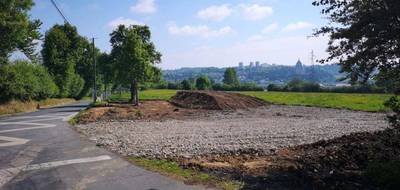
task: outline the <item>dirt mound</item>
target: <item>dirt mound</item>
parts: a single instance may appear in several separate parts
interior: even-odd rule
[[[232,110],[252,108],[264,106],[268,103],[260,99],[253,97],[236,93],[231,93],[208,91],[179,91],[176,95],[171,98],[170,102],[180,107],[195,109],[221,110]]]

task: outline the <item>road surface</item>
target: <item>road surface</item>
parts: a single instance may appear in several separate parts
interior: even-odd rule
[[[84,102],[80,102],[75,104],[42,110],[35,112],[0,118],[0,189],[16,189],[33,190],[44,189],[48,190],[69,189],[93,189],[97,190],[106,189],[162,190],[197,189],[203,189],[200,187],[188,186],[155,173],[150,172],[135,166],[120,158],[116,155],[98,147],[92,143],[85,140],[78,134],[69,127],[67,121],[71,116],[88,105]]]

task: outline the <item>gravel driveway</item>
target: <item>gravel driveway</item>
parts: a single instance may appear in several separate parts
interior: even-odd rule
[[[293,106],[270,105],[266,107],[248,110],[241,110],[233,112],[219,112],[189,120],[170,120],[158,122],[152,121],[112,122],[95,123],[75,126],[78,130],[100,145],[124,155],[163,158],[170,158],[182,156],[187,157],[209,154],[222,154],[231,153],[236,154],[244,152],[257,152],[261,154],[266,154],[279,148],[296,145],[315,142],[320,140],[333,138],[355,132],[382,130],[389,126],[383,113],[376,113],[358,112],[346,110]]]

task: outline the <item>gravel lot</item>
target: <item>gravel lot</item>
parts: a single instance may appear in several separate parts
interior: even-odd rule
[[[163,158],[186,157],[209,154],[237,154],[245,152],[256,152],[260,154],[267,154],[279,148],[296,145],[310,143],[325,139],[329,139],[356,132],[382,130],[389,126],[383,113],[376,113],[358,112],[346,110],[293,106],[271,105],[266,107],[248,110],[241,110],[233,112],[215,112],[206,116],[201,116],[188,120],[146,121],[118,122],[110,122],[94,123],[76,126],[77,130],[86,135],[100,146],[104,146],[123,155]]]

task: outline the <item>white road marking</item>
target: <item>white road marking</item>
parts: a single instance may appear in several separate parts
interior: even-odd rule
[[[68,165],[86,163],[109,160],[113,159],[110,156],[106,155],[101,155],[103,156],[75,159],[59,161],[56,161],[38,164],[29,165],[20,167],[17,167],[0,170],[0,187],[1,187],[7,183],[14,176],[20,172],[45,169],[51,168]]]
[[[0,141],[7,141],[3,143],[0,143],[0,147],[12,146],[25,144],[29,141],[28,139],[18,138],[10,137],[0,136]]]
[[[30,127],[24,128],[14,129],[4,130],[0,131],[0,135],[2,133],[6,133],[19,131],[30,130],[38,129],[51,128],[56,127],[56,125],[45,125],[47,126],[34,127]]]

